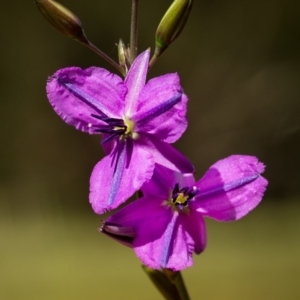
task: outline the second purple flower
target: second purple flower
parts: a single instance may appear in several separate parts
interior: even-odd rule
[[[214,163],[197,183],[192,174],[181,174],[159,166],[156,167],[152,180],[142,187],[143,197],[129,204],[108,218],[101,227],[102,232],[122,243],[133,248],[136,254],[146,266],[155,269],[167,268],[176,271],[184,269],[193,264],[192,253],[200,254],[206,248],[206,231],[204,217],[209,217],[219,221],[235,221],[246,215],[260,203],[267,185],[267,180],[260,174],[264,172],[264,166],[255,156],[233,155]]]

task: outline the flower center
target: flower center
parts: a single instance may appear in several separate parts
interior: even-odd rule
[[[176,183],[173,190],[169,200],[167,202],[173,209],[179,212],[183,211],[187,213],[189,211],[188,206],[189,203],[199,191],[196,186],[188,187],[186,187],[179,189],[179,185],[180,184]]]
[[[119,138],[120,139],[125,140],[129,138],[137,139],[138,135],[134,130],[135,123],[131,120],[127,118],[121,119],[104,117],[97,115],[92,114],[93,117],[102,121],[106,123],[108,125],[99,125],[95,126],[95,132],[99,132],[101,133],[108,134],[106,138],[102,140],[102,144],[109,141],[115,138]]]

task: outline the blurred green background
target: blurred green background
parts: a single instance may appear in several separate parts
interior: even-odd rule
[[[198,179],[213,162],[232,154],[248,154],[257,156],[268,166],[265,176],[270,182],[265,198],[258,208],[239,222],[224,224],[208,220],[208,247],[202,255],[195,257],[195,266],[183,272],[192,299],[300,299],[300,236],[299,232],[300,156],[300,2],[296,0],[196,0],[189,20],[183,33],[151,70],[149,77],[170,72],[179,72],[182,85],[189,96],[189,128],[176,146],[191,159],[197,170]],[[0,12],[1,57],[0,62],[1,117],[0,180],[0,300],[40,299],[141,299],[162,299],[140,269],[140,263],[131,250],[123,247],[96,232],[102,218],[93,213],[88,202],[88,183],[91,170],[103,155],[98,136],[86,135],[63,123],[48,104],[45,92],[45,80],[58,69],[68,66],[100,66],[113,70],[102,60],[79,44],[66,38],[51,28],[41,16],[32,1],[17,0],[2,2]],[[89,39],[115,59],[117,51],[115,44],[120,37],[129,42],[130,1],[112,1],[64,0],[62,3],[79,15]],[[161,0],[153,1],[140,1],[140,30],[139,51],[153,45],[154,34],[158,23],[171,1]]]

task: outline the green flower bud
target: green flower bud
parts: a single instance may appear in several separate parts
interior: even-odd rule
[[[89,43],[85,34],[83,30],[82,25],[79,19],[76,15],[59,3],[52,0],[34,0],[34,1],[41,13],[50,24],[59,31],[65,35],[74,39],[82,43],[87,44]]]
[[[97,54],[104,59],[122,73],[121,67],[112,59],[89,41],[84,32],[81,22],[77,16],[69,10],[57,2],[50,0],[34,0],[34,1],[41,13],[52,26],[65,35],[72,38],[77,41],[81,43]]]
[[[183,29],[187,21],[193,4],[193,0],[175,0],[171,5],[165,14],[158,26],[155,37],[156,46],[154,55],[156,60],[166,49],[179,35]]]

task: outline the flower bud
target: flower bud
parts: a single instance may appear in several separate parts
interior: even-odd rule
[[[34,1],[41,13],[50,24],[59,31],[65,35],[74,39],[82,43],[87,44],[89,43],[85,34],[83,30],[82,25],[79,19],[76,15],[66,8],[57,2],[50,0],[34,0]]]
[[[132,228],[130,227],[125,227],[114,224],[109,222],[105,222],[103,221],[101,228],[98,230],[101,232],[112,238],[122,244],[128,247],[132,248],[132,245],[134,237],[134,233]]]
[[[156,46],[155,53],[157,57],[161,55],[166,49],[179,35],[183,29],[186,23],[190,13],[193,4],[193,0],[175,0],[171,5],[165,14],[158,26],[155,37]]]

